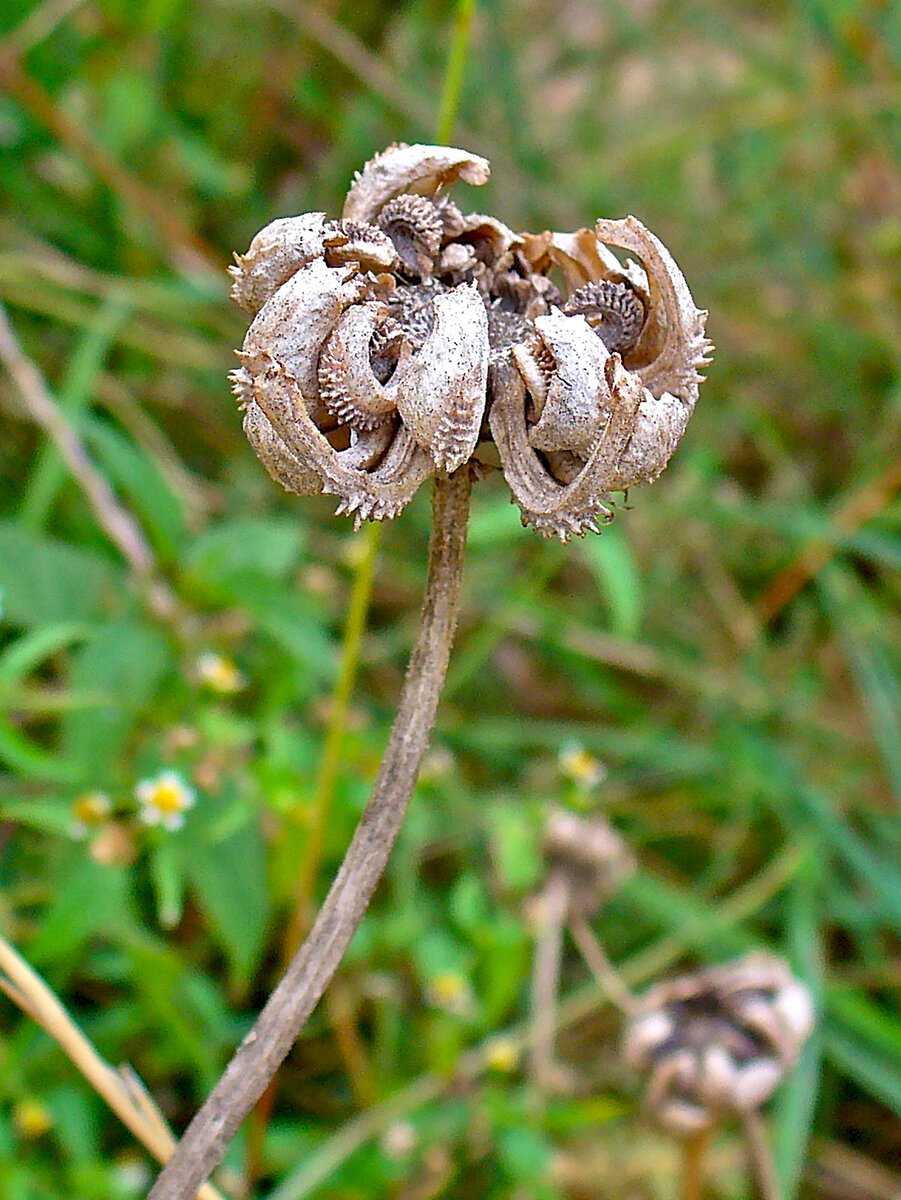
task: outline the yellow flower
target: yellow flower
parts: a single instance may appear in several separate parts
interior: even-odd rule
[[[562,774],[582,788],[591,788],[597,786],[606,776],[606,768],[602,763],[578,743],[568,743],[561,748],[558,758],[558,764]]]
[[[109,796],[101,791],[92,790],[81,794],[72,802],[73,824],[73,833],[77,836],[81,837],[85,836],[90,828],[102,824],[112,811],[112,803]]]
[[[433,977],[427,988],[427,999],[432,1006],[442,1009],[456,1016],[465,1016],[470,1014],[474,1007],[474,1000],[468,979],[458,972],[449,970],[440,973]]]
[[[135,790],[136,797],[141,805],[141,820],[148,825],[162,824],[168,830],[178,830],[184,823],[184,813],[194,805],[196,798],[194,790],[187,786],[179,774],[171,770],[165,770],[153,779],[146,779],[139,782]]]
[[[13,1123],[18,1134],[24,1139],[35,1139],[40,1137],[52,1127],[53,1121],[49,1110],[43,1102],[33,1097],[27,1097],[16,1104],[13,1110]]]
[[[214,652],[205,652],[198,657],[195,667],[198,680],[213,691],[222,694],[233,694],[243,689],[246,683],[245,678],[234,662],[229,658]]]
[[[509,1073],[515,1070],[519,1061],[520,1053],[516,1043],[512,1038],[504,1036],[495,1036],[488,1044],[485,1051],[485,1058],[486,1064],[490,1069],[505,1073]]]

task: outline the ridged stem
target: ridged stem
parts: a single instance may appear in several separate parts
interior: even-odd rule
[[[436,479],[428,575],[417,640],[411,655],[397,713],[376,782],[347,853],[311,931],[221,1077],[185,1133],[174,1154],[149,1193],[148,1200],[189,1200],[222,1158],[231,1139],[281,1064],[337,969],[382,876],[403,821],[429,739],[447,667],[457,617],[471,485],[468,466],[449,477]]]

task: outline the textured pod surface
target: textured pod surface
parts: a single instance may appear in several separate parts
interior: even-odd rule
[[[228,268],[232,281],[231,298],[242,308],[254,316],[275,293],[297,270],[322,256],[326,243],[326,213],[315,212],[294,217],[277,219],[265,227],[253,238],[245,255],[235,255],[236,265]]]
[[[363,283],[354,266],[331,268],[320,258],[294,273],[265,304],[249,328],[240,356],[243,369],[253,378],[267,371],[270,358],[276,359],[296,382],[310,411],[315,411],[319,404],[318,361],[321,348],[343,311],[363,295]]]
[[[475,450],[484,415],[488,366],[488,319],[483,303],[474,287],[463,286],[434,299],[434,326],[419,352],[398,368],[397,407],[405,424],[441,470],[450,473],[469,459]]]
[[[356,176],[345,199],[342,215],[345,219],[356,221],[371,221],[388,202],[403,193],[431,195],[458,180],[473,185],[486,184],[490,174],[490,165],[486,159],[455,148],[417,144],[411,145],[395,144],[373,157]]]

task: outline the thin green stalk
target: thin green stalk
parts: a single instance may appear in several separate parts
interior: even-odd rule
[[[445,74],[436,128],[436,139],[438,144],[446,144],[451,137],[458,113],[470,40],[471,27],[477,0],[458,0],[454,24],[454,31]]]
[[[341,755],[347,727],[347,717],[359,667],[360,653],[370,601],[376,560],[381,537],[381,525],[371,522],[362,535],[363,548],[355,567],[350,604],[342,637],[340,670],[331,703],[325,741],[317,779],[305,855],[300,867],[293,910],[284,944],[285,961],[292,956],[308,930],[312,916],[314,890],[321,866],[325,832],[340,771]],[[476,0],[458,0],[453,38],[446,67],[436,127],[436,141],[442,145],[451,137],[458,113]]]
[[[285,936],[284,959],[289,960],[304,938],[311,922],[315,886],[323,856],[325,831],[340,770],[343,745],[347,727],[347,717],[359,667],[363,635],[365,630],[381,533],[380,524],[369,523],[360,538],[362,551],[355,564],[351,596],[343,633],[339,675],[333,692],[324,747],[320,762],[305,854],[299,870],[292,916]]]

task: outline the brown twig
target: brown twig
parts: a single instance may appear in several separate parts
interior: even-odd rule
[[[51,1036],[123,1123],[159,1162],[165,1163],[175,1149],[175,1139],[138,1077],[130,1067],[122,1066],[117,1070],[104,1061],[70,1016],[57,997],[8,942],[0,936],[0,988],[10,999]],[[222,1200],[221,1194],[208,1183],[196,1192],[199,1200]]]
[[[3,306],[0,301],[0,358],[18,388],[27,412],[44,431],[57,450],[70,472],[85,494],[100,525],[128,563],[137,579],[148,588],[148,594],[155,611],[164,614],[174,612],[175,601],[166,583],[159,577],[152,551],[135,519],[120,504],[103,475],[93,464],[76,432],[54,401],[39,368],[22,351]]]
[[[434,115],[430,104],[421,102],[417,93],[410,91],[401,81],[401,76],[374,53],[357,37],[338,22],[319,5],[305,0],[267,0],[269,7],[291,20],[303,33],[326,50],[373,93],[379,97],[406,120],[412,120],[424,130],[431,129],[434,124]]]
[[[47,37],[69,16],[84,4],[87,0],[45,0],[45,2],[32,9],[0,42],[0,54],[10,52],[19,55],[24,54]]]
[[[428,576],[420,624],[390,738],[370,799],[342,864],[311,931],[249,1033],[186,1132],[174,1156],[153,1186],[147,1200],[187,1200],[221,1159],[230,1140],[281,1064],[339,965],[383,873],[401,826],[429,738],[446,670],[457,616],[471,484],[468,466],[449,477],[436,479]]]
[[[802,589],[833,557],[840,539],[854,533],[885,508],[901,488],[901,457],[898,457],[882,474],[846,499],[837,509],[832,518],[832,535],[815,538],[806,545],[791,563],[776,574],[760,597],[756,606],[760,619],[765,623],[771,622]]]
[[[61,142],[68,147],[114,192],[152,224],[161,246],[178,272],[188,274],[221,275],[221,266],[215,255],[177,215],[162,193],[153,192],[121,166],[102,144],[83,128],[24,70],[15,53],[5,46],[0,56],[0,86]]]

